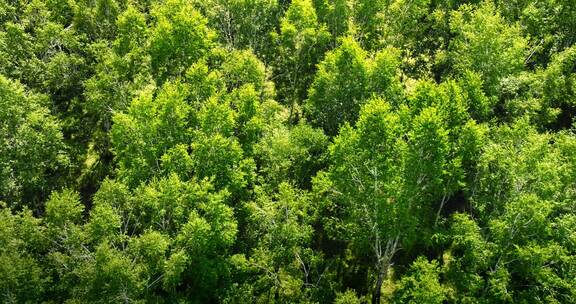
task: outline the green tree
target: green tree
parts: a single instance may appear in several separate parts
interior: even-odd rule
[[[0,299],[6,303],[17,303],[38,301],[43,298],[47,289],[49,290],[50,278],[44,270],[43,265],[36,259],[36,255],[46,247],[46,242],[43,236],[44,231],[41,226],[41,220],[34,217],[29,209],[13,214],[4,202],[0,202],[0,278]]]
[[[310,188],[311,178],[319,169],[323,168],[325,161],[325,154],[328,144],[328,140],[321,130],[315,129],[305,123],[300,123],[292,128],[282,127],[278,127],[263,136],[260,142],[256,145],[255,152],[256,156],[259,161],[260,174],[263,178],[262,183],[275,187],[284,182],[291,182],[301,188]]]
[[[130,185],[134,186],[161,172],[159,160],[171,148],[179,144],[189,144],[191,135],[188,129],[187,118],[191,109],[185,100],[185,92],[186,88],[182,83],[166,83],[161,89],[156,98],[153,98],[153,88],[149,87],[133,100],[126,113],[118,112],[114,117],[114,124],[111,131],[111,138],[114,152],[119,165],[118,172],[119,177],[124,180]]]
[[[376,54],[374,61],[368,55],[352,38],[344,38],[338,48],[328,53],[323,61],[319,64],[317,72],[309,90],[309,97],[306,105],[308,114],[315,125],[323,128],[327,135],[333,136],[338,133],[338,128],[346,122],[353,123],[357,120],[361,105],[374,94],[384,96],[391,102],[396,102],[400,97],[401,92],[397,70],[398,63],[394,49],[386,49]]]
[[[81,122],[85,128],[82,132],[89,133],[85,136],[89,142],[81,178],[82,187],[90,187],[94,184],[98,184],[105,176],[113,172],[113,154],[111,150],[110,133],[113,122],[113,113],[127,110],[131,100],[138,96],[139,91],[151,82],[150,59],[144,46],[147,38],[147,32],[146,15],[137,10],[134,6],[128,6],[125,11],[121,13],[116,21],[118,32],[110,47],[107,43],[95,43],[93,47],[97,57],[94,66],[95,74],[84,82],[84,93],[85,101],[81,106],[84,113]]]
[[[570,47],[563,51],[553,55],[546,69],[538,70],[532,73],[526,72],[514,77],[510,77],[505,83],[503,90],[507,98],[505,106],[508,111],[514,116],[528,116],[532,120],[534,124],[544,129],[555,128],[567,128],[571,126],[574,113],[575,74],[573,70],[576,60],[576,48]]]
[[[574,34],[570,29],[574,27],[576,8],[570,1],[556,0],[552,1],[548,0],[540,1],[512,1],[504,3],[497,3],[502,15],[511,21],[518,21],[522,26],[523,30],[530,39],[531,50],[527,62],[537,66],[546,66],[554,54],[571,46],[575,38]]]
[[[274,73],[278,91],[279,98],[284,104],[288,104],[294,107],[294,103],[300,102],[306,99],[307,95],[307,89],[310,85],[316,70],[316,65],[322,58],[327,48],[330,36],[325,26],[319,23],[314,7],[311,1],[307,0],[298,0],[291,3],[280,23],[280,32],[273,37],[278,45],[276,52],[278,59],[274,61]]]
[[[444,289],[439,281],[440,271],[437,261],[428,262],[424,257],[419,257],[412,264],[408,273],[401,278],[400,285],[396,291],[395,299],[399,303],[443,303],[446,298]]]
[[[424,236],[434,230],[442,216],[442,210],[449,197],[462,187],[465,179],[461,165],[470,163],[478,154],[483,130],[470,121],[461,97],[453,92],[456,88],[454,83],[445,83],[437,87],[427,87],[425,83],[418,92],[408,97],[409,107],[401,106],[396,110],[388,103],[377,98],[364,105],[355,128],[345,125],[330,148],[330,166],[325,175],[320,175],[316,182],[317,191],[328,197],[327,209],[336,208],[326,223],[336,238],[350,240],[351,248],[358,252],[369,251],[376,272],[372,302],[379,303],[382,285],[387,276],[395,255],[400,248],[407,251],[420,242],[426,242]],[[468,145],[459,144],[464,139]]]
[[[574,303],[576,298],[576,194],[575,82],[575,11],[574,0],[449,0],[165,0],[0,0],[0,302],[13,303],[367,303]]]
[[[149,40],[149,53],[151,57],[151,66],[154,76],[158,83],[162,83],[170,77],[182,75],[189,66],[207,54],[210,49],[214,46],[215,34],[207,25],[208,20],[196,10],[191,3],[179,0],[172,0],[166,3],[154,5],[151,14],[154,19],[154,26],[150,29]]]
[[[270,33],[277,29],[284,9],[279,1],[275,0],[212,0],[208,1],[195,1],[195,4],[210,21],[210,25],[218,31],[220,40],[225,44],[236,49],[251,49],[262,59],[268,62],[273,58],[268,58],[271,54],[268,43],[270,38]]]
[[[140,275],[142,268],[139,264],[135,264],[133,259],[125,253],[112,247],[105,242],[97,247],[95,251],[82,261],[80,265],[75,270],[78,279],[72,286],[74,298],[79,301],[86,301],[94,303],[104,303],[117,301],[130,302],[139,299],[145,287],[145,283]]]
[[[492,246],[480,245],[487,249],[471,255],[480,257],[483,269],[489,268],[484,277],[475,280],[481,283],[483,278],[488,293],[482,292],[477,297],[490,298],[496,301],[527,301],[534,298],[541,302],[566,302],[572,295],[567,288],[570,284],[572,270],[573,260],[565,258],[572,253],[573,247],[552,227],[565,227],[573,208],[572,193],[566,190],[567,185],[563,177],[572,174],[573,168],[570,150],[574,142],[573,135],[569,134],[556,135],[546,134],[538,134],[524,119],[496,130],[479,161],[478,179],[474,185],[472,201],[477,212],[480,227],[488,227],[483,239],[476,237],[478,244],[492,242]],[[533,288],[525,290],[522,284],[530,284]],[[482,270],[472,270],[478,273],[472,276],[482,276]],[[462,257],[471,256],[469,248]]]
[[[457,73],[463,73],[469,70],[476,72],[481,75],[486,93],[490,96],[497,96],[501,80],[505,77],[523,70],[525,64],[527,43],[518,25],[509,25],[497,10],[491,1],[487,1],[475,8],[468,5],[463,6],[451,16],[450,25],[456,36],[450,46],[452,59]]]
[[[405,146],[401,139],[402,127],[399,116],[393,112],[389,104],[377,99],[364,106],[355,130],[347,125],[341,131],[330,150],[332,164],[327,174],[329,188],[333,188],[334,198],[343,208],[342,223],[346,236],[359,251],[369,250],[377,277],[373,293],[372,303],[380,303],[380,289],[392,262],[392,258],[399,248],[400,234],[410,234],[402,225],[410,226],[406,216],[410,215],[408,202],[401,199],[402,176],[401,171]]]
[[[322,264],[321,257],[309,248],[313,232],[312,224],[314,211],[307,193],[295,189],[284,183],[279,185],[276,193],[268,194],[263,188],[256,189],[256,199],[243,205],[247,215],[247,229],[245,233],[249,241],[256,243],[246,255],[237,255],[232,257],[232,262],[236,269],[236,276],[243,279],[228,292],[227,301],[232,302],[238,301],[248,296],[258,302],[288,303],[299,302],[307,302],[325,283],[323,279],[325,269],[319,268]]]
[[[309,90],[309,98],[307,102],[308,111],[314,124],[323,128],[328,135],[333,135],[337,134],[339,125],[345,122],[354,122],[357,118],[361,103],[370,95],[366,90],[369,81],[368,68],[365,63],[366,53],[359,45],[350,38],[342,40],[342,45],[334,51],[327,54],[325,59],[319,64],[318,69],[313,82]]]
[[[48,100],[45,96],[26,91],[23,85],[0,76],[0,129],[0,198],[7,201],[12,205],[19,202],[30,205],[35,211],[40,211],[40,204],[55,187],[62,184],[70,164],[62,134],[60,121],[50,113]]]

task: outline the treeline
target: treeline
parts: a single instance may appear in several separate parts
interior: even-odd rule
[[[572,124],[576,109],[576,3],[572,0],[457,1],[403,0],[0,0],[0,303],[546,303],[576,303],[576,135]]]

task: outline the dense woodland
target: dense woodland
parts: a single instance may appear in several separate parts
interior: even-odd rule
[[[115,0],[0,0],[0,303],[576,303],[576,85],[576,2],[570,0]]]

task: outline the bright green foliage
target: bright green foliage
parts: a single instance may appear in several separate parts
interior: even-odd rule
[[[566,183],[565,176],[571,176],[574,171],[571,148],[574,144],[573,135],[560,134],[554,139],[548,134],[538,134],[527,125],[524,120],[509,127],[503,127],[494,134],[498,141],[486,146],[486,151],[480,160],[479,178],[473,199],[482,221],[489,229],[489,234],[484,237],[493,243],[492,247],[480,246],[487,248],[497,248],[484,256],[495,255],[489,260],[488,285],[492,292],[490,296],[500,300],[526,301],[530,299],[541,299],[540,302],[565,302],[575,295],[567,290],[573,279],[574,260],[568,257],[573,254],[573,246],[558,234],[556,229],[565,225],[565,220],[574,206],[570,182]],[[520,277],[533,287],[529,290],[521,290],[515,277]],[[479,244],[486,242],[478,239]],[[509,291],[517,290],[516,294]]]
[[[21,84],[0,76],[0,198],[7,201],[11,205],[18,202],[39,204],[59,182],[58,175],[66,173],[69,164],[66,146],[63,141],[63,137],[59,121],[50,113],[45,96],[27,92]]]
[[[129,108],[127,113],[119,113],[115,115],[114,120],[115,124],[111,132],[112,141],[119,165],[119,176],[131,185],[135,185],[149,178],[162,169],[158,161],[169,148],[177,144],[189,142],[190,134],[188,130],[186,119],[191,110],[185,99],[185,86],[179,83],[166,83],[156,97],[152,98],[153,88],[147,88],[138,98],[134,99]]]
[[[433,38],[428,35],[425,31],[429,29],[430,25],[428,19],[432,19],[436,16],[430,13],[431,0],[408,1],[404,0],[393,0],[379,12],[376,8],[371,8],[377,12],[372,14],[373,18],[378,17],[380,22],[372,22],[368,25],[373,27],[379,24],[382,29],[379,30],[384,41],[411,51],[417,51],[424,43]],[[372,32],[378,33],[375,28]],[[363,1],[368,3],[371,1]]]
[[[15,16],[0,25],[0,74],[25,85],[30,90],[47,95],[50,99],[45,101],[44,105],[50,109],[53,115],[63,120],[59,124],[65,139],[74,152],[69,154],[70,167],[77,173],[83,159],[82,150],[86,143],[85,131],[78,126],[83,119],[83,113],[78,101],[82,99],[83,89],[83,81],[89,77],[91,68],[92,56],[87,50],[87,39],[69,23],[59,23],[54,20],[63,17],[63,10],[51,11],[52,4],[45,1],[32,1],[28,3],[21,2],[15,3]],[[48,194],[50,187],[40,196],[43,200]],[[67,139],[74,138],[74,142]],[[43,192],[37,189],[37,193]]]
[[[230,54],[225,54],[225,60],[221,66],[222,72],[226,82],[228,90],[232,90],[247,84],[253,84],[256,90],[259,92],[263,91],[268,84],[266,82],[266,73],[264,65],[249,51],[234,51]]]
[[[99,211],[92,216],[87,224],[87,228],[95,231],[105,229],[110,229],[110,236],[117,234],[122,234],[129,236],[138,232],[137,228],[143,225],[150,225],[148,224],[139,224],[135,216],[144,206],[139,206],[135,205],[139,197],[135,197],[126,186],[126,185],[118,181],[109,180],[105,180],[99,190],[95,195],[94,202],[94,209],[105,210],[114,215],[108,223],[101,222],[97,215],[103,211]],[[139,230],[145,230],[143,227]]]
[[[417,194],[419,200],[429,200],[438,197],[442,192],[442,186],[445,181],[449,181],[449,176],[446,176],[451,170],[450,166],[458,166],[450,164],[449,131],[444,128],[445,123],[435,107],[430,107],[423,110],[414,119],[412,123],[412,129],[407,133],[408,139],[411,143],[408,148],[406,163],[407,186],[410,190]]]
[[[218,67],[218,72],[207,75],[207,66],[201,62],[194,65],[188,70],[185,81],[166,82],[159,90],[149,87],[142,91],[132,102],[126,113],[117,113],[114,117],[114,126],[111,132],[113,148],[120,166],[118,172],[120,178],[133,186],[158,175],[165,176],[171,172],[177,172],[181,178],[199,177],[199,179],[212,178],[218,188],[227,188],[237,195],[252,179],[253,161],[249,158],[244,158],[243,144],[249,151],[259,135],[257,122],[261,99],[273,94],[266,79],[265,71],[261,63],[250,52],[232,52]],[[199,95],[197,91],[198,86],[210,88],[211,96]],[[217,52],[214,59],[221,58]]]
[[[504,16],[512,20],[518,20],[521,24],[530,38],[533,46],[530,56],[530,60],[533,64],[540,65],[543,61],[547,61],[555,53],[571,46],[574,42],[575,35],[573,29],[576,24],[576,7],[573,2],[562,0],[541,0],[537,1],[512,1],[499,4]]]
[[[354,11],[354,23],[357,28],[356,36],[363,46],[364,47],[373,50],[381,46],[386,19],[385,17],[384,10],[387,6],[386,1],[379,0],[377,1],[358,1]]]
[[[0,73],[8,77],[19,80],[28,86],[51,96],[55,104],[62,109],[67,109],[73,98],[77,98],[81,93],[81,82],[86,78],[86,58],[82,57],[81,42],[83,38],[71,29],[67,29],[61,24],[51,22],[45,14],[49,14],[39,1],[33,1],[33,5],[39,5],[35,9],[23,14],[21,22],[12,21],[4,23],[0,29]],[[36,17],[35,12],[41,15]]]
[[[576,6],[573,0],[469,0],[463,1],[395,0],[0,0],[0,303],[277,303],[576,303],[576,138],[574,118],[576,114]]]
[[[117,240],[121,226],[121,217],[113,206],[105,204],[98,205],[94,206],[90,214],[89,222],[86,226],[90,238],[96,243],[107,241],[113,242]]]
[[[461,169],[463,159],[476,156],[478,140],[483,132],[467,121],[465,109],[458,95],[449,96],[458,88],[452,83],[446,83],[437,88],[427,86],[425,82],[410,99],[411,108],[401,107],[398,113],[387,103],[377,98],[364,105],[355,129],[345,126],[330,149],[331,166],[326,177],[330,180],[327,186],[318,186],[321,192],[324,187],[333,188],[326,193],[341,210],[336,221],[328,220],[328,224],[338,231],[342,231],[345,236],[336,236],[350,239],[356,250],[370,250],[379,276],[386,276],[392,258],[400,246],[409,249],[418,238],[417,231],[421,234],[426,231],[425,227],[436,226],[446,201],[464,182]],[[470,146],[450,146],[450,142],[459,141],[458,137],[465,134]],[[379,298],[380,278],[373,296]],[[442,104],[435,104],[443,93],[445,98]]]
[[[253,162],[249,159],[243,159],[243,153],[241,147],[235,139],[231,138],[227,138],[218,133],[210,135],[208,134],[199,133],[194,137],[195,141],[191,146],[193,167],[196,175],[201,178],[208,177],[213,177],[216,185],[220,187],[229,186],[231,191],[239,191],[246,186],[246,184],[251,177],[251,172],[253,169]]]
[[[351,122],[356,121],[360,106],[369,93],[364,90],[369,81],[368,68],[365,62],[366,53],[351,39],[345,39],[340,47],[335,51],[328,54],[325,59],[319,66],[319,68],[309,92],[308,109],[313,122],[318,126],[322,127],[328,135],[336,135],[339,125],[345,122]]]
[[[321,260],[307,245],[310,241],[313,230],[311,225],[313,212],[307,195],[295,189],[284,183],[278,186],[278,192],[271,195],[260,189],[256,189],[256,200],[248,203],[244,206],[247,213],[248,228],[246,234],[250,241],[255,243],[255,247],[251,250],[247,256],[234,256],[232,261],[236,268],[237,275],[246,279],[244,283],[235,286],[227,297],[230,302],[239,301],[249,294],[259,303],[267,302],[270,297],[275,298],[274,303],[290,303],[303,301],[326,283],[322,279],[321,269],[317,269]]]
[[[562,111],[561,115],[565,117],[569,115],[573,112],[575,106],[576,88],[576,72],[574,67],[576,66],[576,47],[571,47],[553,57],[551,63],[541,75],[541,79],[542,87],[537,86],[538,90],[535,95],[542,96],[542,106],[545,112],[553,112],[557,107]]]
[[[353,16],[353,12],[352,3],[348,0],[336,0],[332,1],[323,1],[322,6],[317,9],[326,10],[323,20],[328,26],[331,33],[334,38],[342,37],[349,33],[353,24],[352,18]]]
[[[405,145],[399,140],[402,129],[398,115],[392,111],[391,107],[382,100],[376,99],[365,106],[358,122],[356,130],[346,126],[330,148],[330,152],[333,163],[330,174],[337,192],[342,194],[343,203],[349,205],[350,219],[356,221],[352,227],[356,229],[372,229],[377,228],[374,233],[385,230],[394,237],[397,230],[396,225],[401,219],[384,216],[382,215],[400,212],[392,210],[402,207],[400,204],[391,202],[398,200],[400,188],[393,185],[402,183],[402,177],[400,173]],[[370,234],[352,232],[353,235],[362,235],[371,238]],[[371,204],[370,208],[367,204]]]
[[[439,277],[440,273],[437,261],[428,262],[424,257],[418,257],[411,266],[409,272],[401,279],[395,298],[398,303],[444,303],[445,298],[445,292],[443,287],[439,281]]]
[[[225,204],[229,196],[226,191],[215,192],[210,182],[181,181],[175,174],[139,187],[131,195],[121,183],[106,181],[98,193],[94,214],[86,228],[94,234],[108,231],[108,237],[117,234],[116,238],[101,238],[96,240],[105,243],[109,241],[122,243],[121,239],[129,237],[127,252],[139,261],[137,272],[132,271],[136,283],[145,280],[149,287],[159,290],[175,291],[183,280],[188,281],[195,286],[195,290],[205,290],[201,294],[195,295],[196,299],[209,299],[210,290],[219,283],[226,271],[224,257],[236,238],[237,226],[232,209]],[[116,222],[103,223],[97,217],[107,211]],[[138,285],[133,285],[134,290],[140,292]],[[186,292],[177,296],[192,296]]]
[[[444,80],[448,67],[447,61],[451,59],[447,54],[447,49],[453,37],[449,27],[449,20],[452,10],[457,9],[460,4],[479,1],[441,1],[419,0],[415,1],[397,0],[391,1],[361,1],[362,5],[359,5],[358,18],[363,18],[357,22],[363,27],[359,31],[365,35],[369,34],[367,41],[363,44],[366,48],[376,49],[391,45],[402,50],[402,63],[404,72],[415,77],[433,77]]]
[[[576,90],[576,74],[573,69],[576,64],[576,47],[571,47],[562,52],[555,54],[546,69],[536,71],[535,73],[525,73],[509,79],[506,84],[505,91],[508,98],[506,105],[508,110],[515,115],[525,115],[529,117],[536,123],[545,127],[565,127],[573,123],[570,119],[574,111],[574,98]]]
[[[409,163],[412,179],[418,181],[424,179],[430,181],[430,177],[425,177],[426,174],[434,172],[441,180],[442,187],[438,184],[432,188],[420,189],[414,184],[416,192],[421,194],[428,193],[433,196],[444,195],[456,190],[466,178],[466,173],[470,174],[474,171],[473,167],[481,149],[486,131],[485,126],[479,125],[469,117],[476,114],[469,105],[476,101],[454,81],[448,81],[438,85],[425,81],[416,84],[408,96],[409,112],[416,116],[411,126],[412,130],[408,135],[419,139],[412,149],[412,159]],[[423,158],[431,160],[424,169],[425,162],[417,161]],[[425,173],[417,177],[414,172]]]
[[[310,0],[298,0],[292,2],[281,22],[280,31],[278,35],[274,37],[278,44],[277,56],[279,56],[278,65],[274,67],[274,71],[278,88],[279,99],[286,104],[292,104],[297,101],[301,101],[305,99],[307,94],[307,89],[312,81],[316,69],[316,65],[322,58],[326,50],[330,35],[324,25],[319,24],[316,12]]]
[[[80,31],[86,34],[91,40],[104,39],[109,39],[113,38],[116,32],[115,21],[120,12],[121,6],[126,2],[118,2],[114,0],[99,0],[95,1],[75,0],[68,4],[72,14],[72,24]]]
[[[147,60],[141,47],[146,41],[146,16],[140,12],[133,6],[129,6],[117,19],[118,34],[112,44],[112,49],[106,49],[99,57],[95,75],[85,82],[87,105],[83,106],[99,126],[98,131],[106,133],[110,128],[112,112],[116,110],[124,110],[133,96],[135,89],[142,85],[140,78],[147,75]],[[99,50],[105,46],[96,45]]]
[[[151,57],[151,67],[157,81],[162,82],[171,76],[176,76],[180,75],[193,63],[204,56],[212,46],[215,36],[212,30],[207,27],[207,21],[189,2],[180,0],[172,0],[165,3],[155,5],[151,13],[155,20],[155,24],[150,34],[149,45],[149,53]]]
[[[76,224],[80,222],[82,218],[83,207],[80,203],[78,194],[70,191],[71,190],[64,190],[60,193],[54,191],[46,203],[45,218],[47,222],[53,225],[61,227],[69,223],[72,224]]]
[[[281,184],[278,188],[278,194],[269,197],[264,193],[259,193],[256,201],[248,203],[246,206],[250,215],[249,218],[254,231],[252,236],[261,244],[271,249],[281,247],[287,248],[285,252],[273,252],[278,257],[272,260],[292,258],[294,247],[300,245],[306,244],[311,234],[311,227],[310,206],[305,195],[292,188],[286,184]]]
[[[140,265],[134,265],[130,257],[121,251],[110,247],[107,243],[101,243],[95,250],[92,256],[79,268],[77,273],[79,280],[72,290],[76,297],[85,301],[96,303],[106,303],[120,300],[129,302],[138,299],[145,287],[145,282],[139,275],[142,270]]]
[[[147,185],[143,185],[138,188],[138,194],[130,202],[131,206],[126,206],[127,210],[121,211],[128,212],[129,216],[134,216],[140,220],[135,221],[131,221],[132,228],[130,233],[139,232],[143,232],[147,229],[152,229],[164,231],[169,234],[175,234],[186,224],[186,220],[191,214],[194,208],[206,208],[210,206],[210,202],[221,203],[228,195],[224,192],[214,195],[210,194],[208,191],[212,190],[212,186],[209,182],[195,183],[189,183],[182,181],[175,175],[172,175],[167,178],[155,181]],[[222,214],[219,216],[229,216],[232,214]]]
[[[118,16],[116,22],[118,33],[116,38],[113,43],[116,52],[121,55],[125,55],[132,51],[136,51],[146,39],[146,16],[133,6],[128,6],[124,12]]]
[[[141,46],[146,42],[147,35],[146,16],[131,5],[126,10],[118,16],[116,23],[118,31],[115,40],[111,42],[111,47],[102,43],[97,43],[93,46],[98,54],[97,63],[95,67],[95,74],[89,79],[84,82],[85,89],[84,93],[85,101],[81,106],[85,114],[81,120],[85,127],[82,131],[83,136],[92,139],[88,145],[88,159],[93,161],[84,163],[85,167],[82,178],[82,183],[87,184],[93,183],[97,180],[104,178],[108,171],[112,169],[112,161],[113,155],[110,149],[111,145],[109,133],[112,125],[112,117],[115,111],[125,111],[131,100],[138,95],[138,91],[150,82],[149,57]]]
[[[493,257],[493,245],[485,240],[481,230],[477,223],[470,216],[463,214],[455,214],[450,229],[450,233],[452,242],[449,250],[442,256],[445,270],[445,276],[450,288],[457,290],[451,296],[456,297],[450,301],[459,301],[463,303],[474,302],[476,296],[481,292],[484,287],[484,281],[480,274],[486,271]]]
[[[470,117],[468,104],[474,102],[455,82],[450,81],[437,85],[427,82],[416,83],[414,90],[408,97],[409,111],[415,116],[410,126],[411,130],[407,133],[408,139],[412,143],[409,152],[407,164],[407,170],[409,185],[417,200],[427,197],[432,200],[440,198],[442,207],[448,196],[462,186],[466,179],[466,172],[473,173],[473,165],[480,152],[486,130],[484,126],[476,124]]]
[[[328,135],[336,135],[340,126],[347,122],[352,123],[356,121],[361,105],[373,94],[385,96],[391,102],[395,101],[399,92],[399,85],[396,71],[397,63],[393,49],[387,49],[376,55],[375,60],[369,59],[367,54],[352,38],[344,38],[341,45],[335,50],[327,54],[325,59],[319,65],[318,71],[309,91],[309,98],[307,102],[307,109],[314,124],[323,128]]]
[[[470,6],[464,6],[451,16],[451,27],[457,37],[453,42],[451,47],[455,70],[461,73],[470,70],[479,73],[482,77],[487,95],[497,95],[501,80],[505,77],[520,71],[524,64],[527,45],[526,39],[522,35],[520,28],[516,25],[509,25],[501,16],[492,3],[488,1],[474,9]]]
[[[235,90],[230,94],[225,97],[226,102],[229,106],[237,109],[235,133],[238,138],[238,140],[246,154],[251,154],[254,145],[261,135],[266,126],[263,125],[264,120],[270,123],[270,119],[263,117],[266,111],[267,106],[265,103],[261,103],[260,93],[255,90],[253,84],[247,84]],[[278,106],[275,102],[268,100],[273,105]]]
[[[486,96],[483,90],[483,82],[481,76],[477,73],[468,71],[458,80],[458,84],[461,88],[465,97],[468,101],[468,109],[472,118],[478,121],[487,121],[493,116],[496,99]]]
[[[398,50],[393,48],[385,48],[380,50],[374,55],[374,59],[370,63],[370,89],[372,90],[372,94],[381,95],[389,102],[393,104],[398,104],[403,96],[402,84],[400,82],[398,78],[399,56]]]
[[[279,0],[206,0],[208,1],[194,0],[196,4],[210,21],[210,25],[218,31],[220,40],[236,49],[252,49],[261,58],[266,58],[270,53],[269,46],[270,38],[269,34],[278,28],[279,21],[283,10]]]
[[[324,153],[327,147],[328,143],[326,136],[319,130],[311,127],[305,124],[299,124],[290,129],[280,127],[265,135],[256,147],[256,154],[260,161],[260,171],[263,177],[263,181],[273,187],[278,185],[284,181],[289,181],[303,188],[309,188],[310,184],[310,177],[314,175],[315,171],[320,169],[324,163]]]
[[[40,230],[40,220],[33,217],[29,210],[25,210],[16,214],[12,214],[5,204],[0,202],[2,209],[0,212],[0,278],[0,298],[2,302],[9,303],[17,303],[37,301],[43,294],[48,287],[49,279],[44,276],[42,272],[42,265],[34,257],[34,252],[44,247],[45,240],[42,239],[42,230]]]
[[[337,304],[358,304],[362,303],[355,293],[350,290],[348,290],[345,292],[337,294],[334,303]]]
[[[186,71],[185,78],[186,82],[190,84],[188,95],[190,102],[194,104],[201,102],[218,93],[225,90],[225,85],[220,72],[215,70],[210,71],[205,61],[200,61],[190,66],[190,68]]]
[[[402,244],[400,235],[411,237],[418,221],[415,205],[402,194],[404,178],[401,171],[407,146],[402,140],[403,127],[398,114],[394,112],[389,104],[380,99],[375,99],[364,106],[355,129],[345,126],[330,148],[330,156],[332,163],[329,173],[325,176],[327,185],[322,187],[318,180],[316,187],[322,189],[327,186],[327,195],[332,196],[332,204],[342,209],[335,219],[328,218],[327,225],[336,231],[336,239],[349,239],[355,252],[369,252],[370,262],[374,267],[376,278],[372,301],[379,302],[382,282],[387,276],[392,258]]]
[[[181,254],[187,257],[183,264],[178,267],[186,267],[172,275],[181,275],[181,280],[176,280],[176,284],[167,284],[172,288],[177,288],[179,281],[188,281],[194,286],[194,290],[202,291],[194,296],[199,299],[209,299],[213,293],[209,292],[219,285],[223,275],[227,273],[226,264],[224,259],[235,240],[237,229],[237,225],[231,208],[224,203],[228,193],[223,192],[205,195],[201,191],[211,190],[207,184],[201,185],[199,190],[195,184],[190,186],[183,183],[180,191],[191,191],[183,187],[191,188],[197,192],[188,197],[181,197],[189,201],[181,201],[182,206],[177,206],[171,211],[169,206],[156,205],[167,209],[158,210],[158,214],[163,215],[162,210],[166,210],[166,218],[156,220],[156,225],[163,225],[169,222],[172,212],[174,216],[181,214],[185,220],[175,225],[182,225],[175,237],[175,245],[171,252]],[[178,184],[173,180],[167,180],[165,185],[159,185],[165,187],[175,187],[171,184]],[[165,196],[165,202],[159,199],[158,204],[170,203],[170,198]],[[164,278],[165,284],[171,280],[170,275]],[[196,209],[188,213],[186,209],[192,207]],[[182,196],[177,193],[168,193],[169,195]],[[185,294],[192,296],[189,289]],[[196,195],[201,196],[196,199]]]

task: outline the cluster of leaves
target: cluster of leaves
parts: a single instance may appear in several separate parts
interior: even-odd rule
[[[576,303],[576,136],[573,125],[576,112],[576,7],[571,0],[506,1],[356,0],[133,0],[0,0],[0,303],[10,303],[438,303]]]

